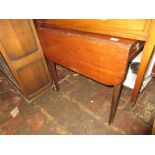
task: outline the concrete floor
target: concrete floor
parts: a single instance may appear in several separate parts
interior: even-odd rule
[[[131,134],[151,134],[152,124],[155,117],[155,79],[152,79],[148,86],[144,90],[139,96],[136,106],[131,109],[126,108],[128,104],[130,98],[131,90],[125,87],[123,89],[120,100],[119,105],[114,122],[110,127],[108,124],[108,120],[111,101],[111,98],[113,87],[108,87],[73,72],[69,70],[63,68],[59,66],[58,71],[59,76],[64,77],[60,82],[60,90],[61,91],[57,92],[51,89],[47,93],[40,97],[31,104],[26,103],[26,102],[18,91],[10,84],[5,76],[0,72],[0,134],[11,134],[20,135],[39,134],[48,135],[46,134],[55,135],[88,135]],[[19,113],[13,118],[10,114],[13,109],[14,109],[19,110]]]

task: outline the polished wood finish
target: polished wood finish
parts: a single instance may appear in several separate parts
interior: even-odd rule
[[[135,84],[134,89],[132,93],[131,99],[130,101],[133,106],[136,102],[136,100],[138,96],[138,94],[140,90],[144,76],[148,65],[152,55],[155,44],[155,21],[154,19],[151,23],[148,33],[148,34],[145,45],[141,59],[141,61],[138,72]]]
[[[78,31],[74,29],[69,29],[57,27],[52,24],[50,26],[50,19],[48,24],[45,24],[43,19],[43,23],[36,23],[38,33],[44,53],[46,58],[50,63],[51,60],[51,69],[55,83],[57,88],[57,78],[54,65],[56,63],[61,65],[81,74],[104,84],[114,86],[114,90],[112,100],[110,115],[109,120],[109,125],[113,122],[122,88],[122,84],[125,78],[127,72],[128,64],[135,56],[138,52],[135,47],[137,41],[130,39],[117,37],[117,38],[107,35],[99,34],[88,32]],[[140,47],[141,47],[141,42],[138,42]]]
[[[131,46],[135,41],[135,40],[119,38],[118,42],[110,40],[110,36],[104,36],[88,34],[79,33],[63,30],[42,28],[38,30],[44,52],[47,59],[54,62],[62,65],[74,71],[84,75],[97,81],[103,83],[107,85],[116,85],[123,81],[126,70],[128,64],[129,54],[130,56],[129,50]]]
[[[31,63],[40,59],[41,59],[42,55],[41,57],[40,51],[37,51],[31,54],[26,56],[14,61],[12,61],[13,67],[17,69],[21,69],[20,68],[25,66]]]
[[[113,94],[112,97],[112,101],[110,110],[109,123],[109,124],[113,123],[117,108],[118,104],[122,89],[123,83],[119,83],[121,84],[114,86]]]
[[[44,92],[50,85],[50,78],[48,70],[40,44],[34,25],[32,20],[0,20],[0,50],[6,62],[9,67],[19,86],[23,94],[28,101],[31,101]]]
[[[140,90],[146,69],[150,60],[150,58],[152,54],[155,42],[155,25],[154,27],[155,20],[151,19],[133,19],[135,20],[129,19],[130,20],[122,19],[121,20],[115,19],[85,19],[81,20],[81,19],[77,20],[73,19],[67,20],[64,19],[60,20],[56,19],[58,20],[37,20],[36,24],[39,26],[43,26],[48,28],[53,27],[63,28],[68,29],[95,33],[101,34],[105,34],[119,37],[128,38],[146,41],[144,49],[140,66],[135,84],[135,86],[132,92],[130,103],[133,105],[135,104]]]
[[[59,90],[58,78],[56,68],[56,64],[54,62],[50,61],[48,61],[51,71],[51,76],[53,77],[54,85],[55,83],[55,88],[58,92]]]
[[[0,35],[1,43],[5,49],[7,54],[12,61],[26,56],[38,50],[38,46],[32,29],[31,24],[29,20],[1,20],[0,22],[1,30]]]
[[[47,86],[45,85],[49,83],[48,78],[46,74],[47,74],[43,63],[41,59],[36,61],[35,61],[17,70],[17,72],[21,80],[23,85],[26,90],[27,93],[31,95],[32,94],[44,86]]]
[[[105,34],[119,37],[135,39],[140,40],[145,40],[147,36],[147,34],[150,24],[151,20],[141,19],[134,20],[130,19],[121,20],[115,19],[66,19],[55,19],[51,20],[45,19],[47,20],[37,20],[37,23],[48,27],[57,27],[61,28],[77,30],[87,32],[91,32],[101,34]]]

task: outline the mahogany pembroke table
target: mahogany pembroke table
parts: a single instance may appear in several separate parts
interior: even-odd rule
[[[142,56],[134,88],[131,97],[130,101],[131,105],[134,105],[136,101],[142,82],[144,75],[151,57],[152,53],[155,43],[155,20],[138,19],[130,20],[105,19],[81,19],[70,19],[56,20],[49,19],[45,20],[35,20],[35,22],[40,41],[45,55],[51,67],[51,70],[57,91],[59,89],[56,71],[55,64],[59,64],[81,74],[104,84],[114,86],[109,121],[109,125],[113,122],[116,111],[123,82],[125,78],[129,62],[130,62],[143,47],[143,43],[145,42]]]

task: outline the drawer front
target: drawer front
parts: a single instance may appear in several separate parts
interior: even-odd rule
[[[120,19],[122,20],[116,19],[88,19],[90,20],[84,19],[73,19],[54,20],[50,20],[46,19],[48,20],[38,20],[38,23],[40,23],[45,26],[52,26],[62,28],[77,30],[89,32],[91,32],[103,34],[107,34],[109,35],[122,37],[134,39],[145,40],[147,35],[148,30],[150,23],[151,20],[141,19],[133,19],[135,20],[129,19]]]

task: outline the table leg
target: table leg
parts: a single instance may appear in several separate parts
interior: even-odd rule
[[[121,84],[114,86],[113,95],[112,96],[112,100],[110,112],[109,121],[109,125],[113,122],[116,112],[118,104],[122,89],[122,84],[123,86],[122,82]]]
[[[151,56],[153,52],[149,52],[151,53],[143,53],[142,59],[140,65],[137,76],[134,88],[132,92],[131,99],[130,98],[130,103],[133,105],[135,105],[137,99],[142,83],[145,73],[147,69],[147,67],[150,61]]]
[[[56,68],[56,64],[54,62],[50,61],[49,63],[51,74],[52,75],[55,86],[56,90],[59,91],[58,77],[57,74]]]
[[[145,43],[145,46],[144,47],[142,56],[140,65],[139,67],[137,76],[134,88],[132,92],[131,98],[130,101],[131,105],[134,105],[137,99],[139,91],[140,91],[141,86],[146,70],[151,58],[153,51],[153,49],[155,45],[155,20],[152,20],[148,34],[147,39]]]

